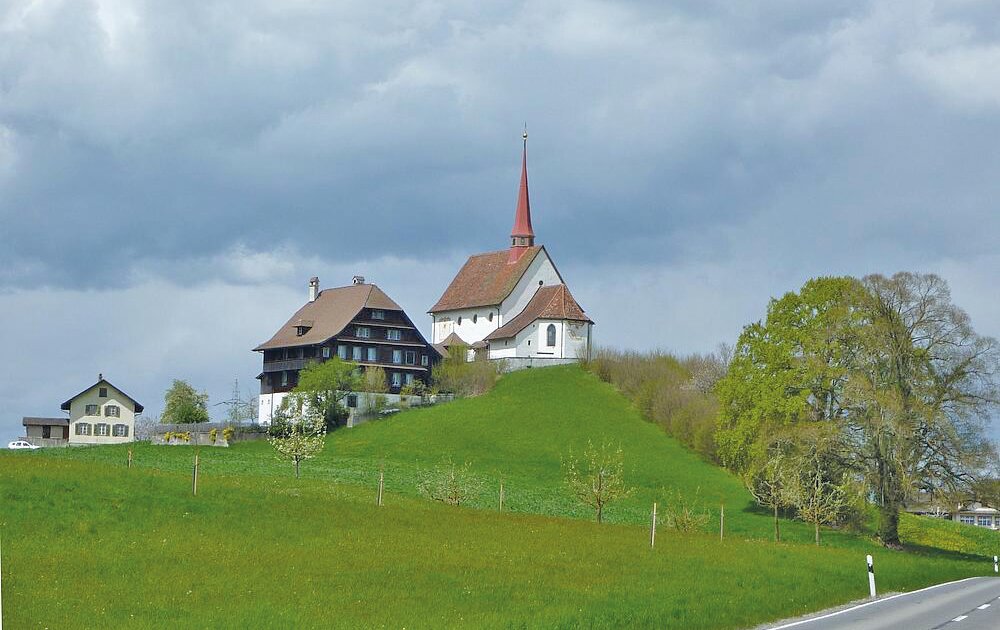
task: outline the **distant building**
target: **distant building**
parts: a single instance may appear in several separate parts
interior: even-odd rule
[[[527,175],[525,133],[520,187],[509,249],[470,256],[438,301],[428,310],[433,319],[432,340],[434,344],[451,345],[461,342],[470,347],[470,355],[484,355],[491,359],[523,359],[562,362],[588,357],[591,351],[593,322],[575,300],[544,246],[536,245],[531,220]]]
[[[58,418],[26,417],[21,421],[26,433],[25,439],[39,446],[66,446],[96,444],[112,444],[135,441],[135,417],[143,411],[143,406],[99,375],[96,383],[63,403],[60,408],[68,413],[68,417]]]
[[[965,524],[997,530],[1000,527],[1000,511],[979,502],[971,502],[973,503],[959,505],[952,515],[952,520]]]
[[[343,360],[356,363],[363,369],[378,367],[385,369],[388,391],[394,394],[417,379],[429,385],[431,368],[440,358],[438,351],[428,343],[401,307],[376,285],[367,283],[363,277],[356,276],[352,285],[319,291],[319,278],[311,278],[309,286],[309,300],[267,341],[256,347],[253,351],[262,352],[263,368],[260,374],[259,421],[267,424],[285,396],[298,384],[299,373],[307,364],[336,356]]]

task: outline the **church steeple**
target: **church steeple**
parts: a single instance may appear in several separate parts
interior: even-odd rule
[[[519,258],[526,248],[534,245],[534,234],[531,223],[526,158],[527,129],[522,134],[523,143],[522,156],[522,168],[519,191],[514,224],[511,234],[511,243],[510,262],[514,262]]]

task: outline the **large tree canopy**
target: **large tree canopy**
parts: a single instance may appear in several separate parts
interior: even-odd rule
[[[347,408],[342,404],[347,395],[362,388],[362,379],[356,364],[343,361],[336,356],[326,361],[310,364],[300,371],[298,384],[294,390],[311,409],[322,417],[328,430],[343,423],[347,417]]]
[[[828,423],[835,426],[852,452],[839,469],[826,471],[831,480],[847,473],[864,480],[880,508],[879,536],[886,545],[898,545],[898,512],[907,496],[916,490],[950,489],[971,483],[993,449],[983,433],[983,421],[997,404],[998,353],[996,340],[975,334],[967,315],[952,303],[946,283],[937,276],[901,273],[888,278],[873,274],[860,281],[849,278],[822,278],[809,281],[800,291],[771,302],[765,322],[748,325],[740,337],[729,372],[717,387],[721,405],[718,436],[720,455],[727,466],[743,474],[753,469],[755,460],[765,457],[768,437],[781,428],[806,423]]]
[[[184,424],[208,422],[209,418],[207,408],[208,394],[197,392],[190,384],[183,380],[175,380],[164,396],[165,407],[161,417],[161,422],[167,423]]]

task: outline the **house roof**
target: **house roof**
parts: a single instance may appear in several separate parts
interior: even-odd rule
[[[135,413],[142,413],[144,407],[133,398],[101,376],[97,382],[83,390],[63,403],[60,408],[65,411],[69,411],[71,406],[72,401],[94,388],[103,384],[112,388],[119,392],[126,398],[133,403],[133,408]]]
[[[253,349],[258,352],[267,349],[319,344],[341,333],[363,308],[371,308],[396,311],[403,311],[402,307],[397,304],[376,285],[361,283],[343,287],[326,289],[319,293],[315,301],[307,302],[267,341]],[[304,334],[298,336],[296,328],[302,326],[309,326]]]
[[[533,322],[539,319],[548,319],[578,321],[593,323],[575,300],[565,284],[559,284],[539,288],[523,310],[511,320],[485,337],[486,341],[509,338],[513,337]]]
[[[32,417],[23,417],[22,422],[22,426],[69,426],[69,419],[64,417],[56,418]]]
[[[545,248],[541,246],[523,247],[524,253],[511,263],[509,249],[502,250],[470,256],[436,304],[428,311],[431,313],[465,308],[498,305],[511,293],[534,259]]]

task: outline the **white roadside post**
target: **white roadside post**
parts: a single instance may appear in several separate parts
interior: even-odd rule
[[[873,559],[871,555],[867,555],[866,558],[870,593],[870,597],[874,599],[876,595],[875,576],[873,564]]]
[[[998,562],[998,556],[994,555],[994,572],[996,573],[1000,573],[1000,562]]]

